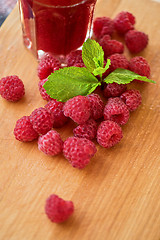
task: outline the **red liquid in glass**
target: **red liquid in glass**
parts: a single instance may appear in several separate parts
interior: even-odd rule
[[[86,0],[82,1],[78,0],[36,0],[38,1],[30,0],[21,0],[21,4],[23,12],[24,24],[24,32],[28,39],[32,42],[33,48],[36,48],[37,52],[41,50],[52,54],[58,56],[62,55],[64,56],[82,46],[82,45],[86,38],[87,32],[90,27],[92,20],[94,8],[96,0]],[[34,19],[34,24],[32,23]]]

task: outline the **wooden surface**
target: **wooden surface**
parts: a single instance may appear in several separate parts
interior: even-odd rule
[[[141,91],[143,101],[139,109],[132,113],[129,121],[123,128],[124,139],[114,148],[107,150],[98,146],[98,152],[87,167],[82,170],[74,169],[61,155],[53,158],[45,155],[37,149],[37,142],[31,143],[22,143],[14,139],[13,132],[15,122],[24,115],[28,115],[37,107],[44,106],[45,102],[40,97],[37,85],[38,81],[36,70],[37,66],[36,59],[23,47],[19,17],[17,7],[10,15],[0,30],[0,77],[13,74],[17,74],[25,83],[26,95],[22,100],[16,103],[10,103],[0,98],[0,240],[117,240],[160,240],[160,116],[160,42],[160,3],[147,0],[136,1],[126,0],[98,0],[95,16],[104,16],[114,17],[120,10],[127,10],[133,13],[137,18],[136,28],[149,34],[150,41],[148,47],[142,54],[147,59],[151,66],[153,80],[157,81],[157,85],[149,84],[134,84],[135,87]],[[72,200],[75,205],[75,213],[67,222],[58,225],[50,222],[43,211],[46,198],[53,193],[57,194],[67,200]],[[73,125],[69,124],[59,131],[64,139],[72,134]],[[126,56],[131,57],[125,49]]]

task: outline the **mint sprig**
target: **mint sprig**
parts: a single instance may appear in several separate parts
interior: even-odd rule
[[[94,40],[89,39],[83,44],[82,51],[82,55],[83,61],[86,67],[87,68],[73,67],[67,67],[57,70],[48,77],[48,79],[43,86],[47,93],[53,98],[58,100],[64,102],[75,96],[80,95],[86,96],[86,95],[90,94],[99,86],[104,82],[108,84],[115,82],[119,84],[125,84],[129,83],[135,79],[147,82],[155,83],[155,81],[151,80],[144,76],[141,76],[135,73],[128,70],[122,69],[121,68],[117,69],[111,73],[103,80],[102,77],[103,73],[108,69],[111,63],[109,59],[104,67],[104,52],[101,46]],[[100,76],[100,81],[95,77],[96,76]]]

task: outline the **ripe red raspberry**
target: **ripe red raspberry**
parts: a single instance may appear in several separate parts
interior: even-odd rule
[[[134,57],[130,60],[129,65],[129,69],[134,72],[142,76],[146,76],[148,79],[150,75],[150,67],[146,59],[141,56],[137,56],[135,57]]]
[[[30,122],[32,123],[34,130],[40,134],[44,134],[48,132],[53,126],[53,122],[51,116],[51,115],[47,109],[41,107],[37,109],[36,109],[31,113],[30,118]]]
[[[108,121],[102,121],[98,128],[97,135],[97,141],[101,146],[105,148],[109,148],[113,146],[119,142],[122,138],[123,136],[121,127],[115,122],[114,121],[106,120]]]
[[[48,102],[45,106],[46,109],[50,112],[53,122],[53,127],[59,127],[57,128],[64,126],[64,125],[68,120],[68,119],[64,114],[63,108],[64,104],[63,102],[60,102],[55,99],[52,99],[52,100]]]
[[[122,54],[121,54],[116,53],[112,55],[108,58],[111,60],[111,64],[109,68],[110,69],[110,73],[111,72],[118,68],[128,69],[129,65],[129,62],[126,57]]]
[[[61,138],[59,133],[54,130],[52,130],[48,131],[45,135],[41,135],[38,140],[38,149],[48,155],[53,156],[54,156],[60,153],[61,151],[62,153],[63,146],[63,142]]]
[[[64,142],[63,149],[63,153],[66,159],[68,159],[72,166],[76,168],[82,169],[83,168],[90,162],[90,158],[93,157],[97,150],[95,144],[89,140],[84,138],[70,137]]]
[[[90,106],[90,102],[88,98],[84,96],[79,95],[79,96],[74,97],[68,100],[64,105],[64,115],[67,117],[69,117],[74,121],[79,124],[83,124],[84,123],[89,119],[91,112]]]
[[[112,34],[114,30],[114,24],[112,20],[108,17],[99,17],[95,19],[93,23],[93,32],[96,37],[96,38],[100,39],[101,38],[105,35],[112,35]]]
[[[18,120],[17,120],[14,130],[14,134],[16,139],[20,141],[25,142],[32,141],[38,138],[39,135],[38,134],[33,128],[32,124],[31,124],[29,116],[23,116],[23,117]]]
[[[115,122],[119,124],[119,125],[123,125],[126,124],[129,118],[129,111],[127,107],[123,101],[118,97],[114,97],[116,98],[109,98],[107,103],[104,109],[104,119],[106,120],[110,120]]]
[[[72,201],[66,201],[54,194],[51,194],[46,201],[45,208],[45,212],[48,217],[52,222],[59,223],[66,221],[72,214],[74,211],[74,206]]]
[[[106,59],[107,57],[116,53],[123,53],[124,49],[124,47],[122,43],[116,40],[107,40],[106,42],[106,37],[104,36],[99,42],[99,43],[102,47],[104,51],[104,55]]]
[[[19,79],[19,77],[15,75],[11,76],[3,77],[0,81],[0,95],[5,99],[9,101],[10,101],[14,102],[19,100],[24,96],[25,92],[24,85],[21,79]]]
[[[44,100],[48,101],[52,99],[46,92],[46,91],[43,86],[44,84],[48,79],[46,78],[47,79],[40,80],[38,84],[39,90],[41,95]]]
[[[128,90],[125,92],[120,96],[121,100],[125,103],[129,110],[132,111],[136,110],[141,103],[142,102],[142,98],[140,92],[138,90],[134,89],[129,89],[131,90]]]
[[[104,107],[105,106],[102,100],[98,94],[93,94],[95,93],[91,94],[87,96],[90,102],[91,113],[91,117],[96,120],[102,117],[103,117],[103,113]]]
[[[95,138],[96,136],[97,128],[97,124],[95,120],[91,119],[88,120],[88,121],[83,124],[81,124],[74,129],[73,132],[75,137],[84,138],[91,140]]]
[[[115,17],[114,22],[114,26],[118,33],[123,34],[124,34],[130,30],[135,28],[134,27],[133,25],[135,24],[135,17],[129,12],[123,11],[121,12]]]
[[[143,32],[142,32],[135,30],[131,30],[127,32],[125,36],[125,41],[126,45],[131,53],[138,53],[140,52],[147,46],[148,42],[148,35]]]
[[[75,50],[77,51],[73,51],[66,56],[66,61],[68,66],[75,66],[75,64],[77,64],[82,63],[83,65],[82,54],[82,50]]]
[[[52,73],[56,70],[57,70],[61,67],[61,63],[55,58],[51,55],[47,54],[40,60],[38,67],[38,76],[41,80],[46,78]]]
[[[118,97],[124,92],[128,89],[127,88],[126,84],[120,84],[113,82],[115,83],[107,84],[103,91],[104,96],[108,98],[113,97]]]

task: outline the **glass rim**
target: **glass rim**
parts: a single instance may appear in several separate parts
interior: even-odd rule
[[[35,3],[40,5],[43,6],[53,8],[68,8],[77,6],[84,3],[88,1],[89,0],[81,0],[81,2],[75,4],[69,5],[65,6],[67,5],[56,5],[58,6],[47,4],[41,3],[37,1],[34,1]]]

